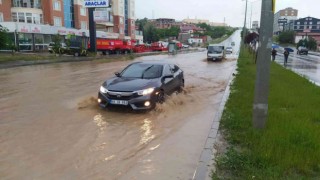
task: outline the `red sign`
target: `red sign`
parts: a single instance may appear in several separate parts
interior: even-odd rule
[[[22,28],[21,26],[20,32],[25,32],[25,33],[29,32],[29,29],[24,26]]]
[[[32,30],[33,33],[41,33],[41,29],[37,27],[34,27]]]

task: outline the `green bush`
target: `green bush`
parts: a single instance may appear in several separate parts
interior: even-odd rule
[[[281,32],[278,37],[280,43],[285,44],[294,44],[295,42],[295,32],[293,31],[283,31],[285,32]]]

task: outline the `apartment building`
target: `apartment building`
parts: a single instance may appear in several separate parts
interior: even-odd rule
[[[294,21],[297,20],[298,14],[298,10],[290,7],[287,8],[279,11],[274,15],[274,19],[273,32],[274,34],[278,34],[282,31],[285,30],[285,26],[284,24],[289,24],[289,23]],[[286,22],[283,24],[284,23],[280,23],[279,25],[279,19],[285,19]]]
[[[318,46],[320,46],[320,19],[312,17],[304,17],[306,18],[301,18],[295,21],[294,22],[294,28],[293,28],[296,34],[295,41],[297,43],[302,39],[307,39],[310,37],[314,38],[317,42]]]
[[[83,5],[83,0],[0,0],[0,24],[7,28],[11,34],[12,38],[19,47],[20,50],[38,50],[46,49],[48,45],[52,40],[52,35],[59,34],[65,36],[70,34],[78,36],[88,36],[89,34],[88,10]],[[104,22],[97,22],[97,37],[100,38],[127,39],[141,39],[141,34],[136,37],[135,20],[135,0],[111,0],[112,8],[96,8],[96,11],[105,11],[110,17]]]

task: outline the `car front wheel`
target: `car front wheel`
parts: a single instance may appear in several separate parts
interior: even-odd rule
[[[165,100],[165,95],[163,90],[160,90],[157,95],[157,99],[156,97],[158,103],[162,104]]]
[[[179,87],[178,88],[178,93],[179,93],[183,92],[184,86],[184,80],[182,79]]]

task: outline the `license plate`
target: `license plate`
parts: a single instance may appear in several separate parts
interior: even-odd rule
[[[110,100],[110,104],[119,105],[128,105],[128,101],[122,100]]]

